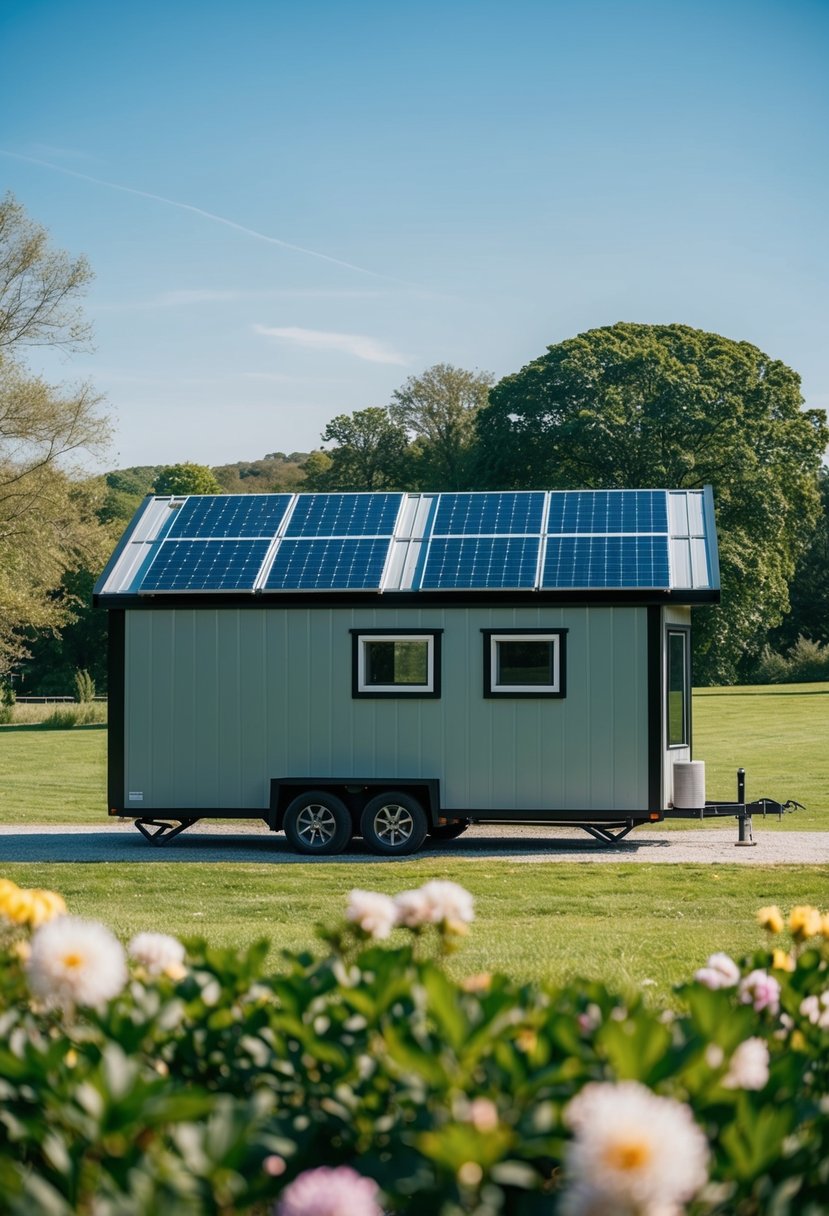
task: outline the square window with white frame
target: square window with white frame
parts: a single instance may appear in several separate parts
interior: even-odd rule
[[[436,698],[440,696],[440,650],[441,630],[388,631],[384,630],[352,630],[352,693],[353,697],[427,697]]]
[[[565,629],[482,630],[484,641],[484,696],[488,698],[499,697],[538,697],[561,698],[565,696]]]

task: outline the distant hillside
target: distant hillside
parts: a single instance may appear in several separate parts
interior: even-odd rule
[[[304,478],[303,467],[309,453],[299,452],[273,452],[258,460],[235,462],[213,467],[212,472],[226,493],[258,493],[298,490]],[[103,478],[113,495],[139,500],[152,491],[155,481],[166,465],[134,466],[111,471]]]
[[[309,453],[297,452],[286,454],[282,452],[273,452],[258,460],[236,462],[214,467],[212,471],[224,490],[229,493],[259,493],[277,491],[295,491],[300,489],[305,476],[302,467]]]

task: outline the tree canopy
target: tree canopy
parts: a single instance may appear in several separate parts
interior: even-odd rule
[[[490,373],[469,371],[440,362],[418,376],[411,376],[402,387],[393,393],[388,415],[414,439],[412,453],[416,481],[423,489],[464,490],[473,487],[471,456],[475,433],[474,422],[476,414],[487,402],[489,389],[495,379]]]
[[[72,617],[72,597],[60,588],[64,573],[100,560],[104,548],[95,515],[95,498],[73,473],[72,461],[78,452],[100,449],[108,437],[108,425],[99,412],[100,399],[88,384],[57,388],[30,372],[23,354],[28,346],[48,344],[67,350],[77,349],[89,337],[76,300],[91,276],[86,262],[50,248],[46,231],[29,221],[20,205],[10,195],[0,201],[0,673],[5,671],[26,652],[26,638],[34,630],[56,629]]]
[[[778,623],[788,608],[788,585],[820,511],[817,474],[829,436],[823,411],[803,409],[798,374],[754,346],[684,326],[622,323],[588,332],[558,344],[490,391],[490,404],[478,412],[476,452],[481,483],[492,488],[530,488],[697,487],[709,483],[715,488],[724,604],[697,617],[696,676],[708,682],[734,682],[742,661],[757,654],[770,628]]]
[[[304,467],[306,478],[303,488],[308,490],[365,491],[402,488],[406,475],[406,459],[409,445],[405,429],[391,419],[387,410],[381,407],[369,407],[349,415],[337,415],[326,427],[322,435],[323,441],[338,445],[328,451],[311,454]]]
[[[197,495],[222,493],[222,487],[211,469],[207,466],[186,462],[163,467],[156,478],[154,492],[159,495]]]

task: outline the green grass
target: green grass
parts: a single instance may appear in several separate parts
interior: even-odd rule
[[[6,865],[3,873],[22,885],[46,886],[61,892],[73,914],[105,920],[124,940],[140,930],[164,931],[183,937],[205,935],[214,945],[239,946],[267,936],[276,950],[312,947],[315,922],[333,924],[343,915],[348,891],[356,886],[393,893],[438,876],[460,882],[476,896],[477,922],[452,964],[456,975],[505,970],[516,978],[561,981],[577,975],[600,978],[617,987],[653,980],[653,994],[664,996],[717,949],[737,956],[761,946],[765,938],[753,919],[758,907],[775,902],[787,909],[798,902],[827,903],[826,876],[820,867],[787,867],[543,864],[427,858],[366,866],[350,863],[293,865],[172,863],[101,865],[64,863]]]
[[[736,799],[736,768],[746,768],[748,798],[770,797],[783,801],[793,797],[807,808],[785,817],[779,826],[787,830],[826,830],[829,826],[829,764],[826,759],[829,736],[829,682],[797,685],[751,686],[695,690],[693,705],[694,756],[706,762],[707,798]],[[777,828],[777,819],[757,820],[760,828]]]
[[[829,683],[696,690],[693,703],[695,756],[705,760],[708,798],[736,798],[736,768],[746,768],[748,798],[767,796],[783,800],[793,796],[807,808],[785,818],[780,826],[788,830],[825,830],[829,825],[829,765],[826,758],[826,741],[829,737]],[[32,726],[0,726],[0,823],[106,823],[106,732],[104,727],[80,727],[67,731],[44,731]],[[767,818],[757,826],[776,830],[778,820]],[[699,827],[699,822],[681,821],[674,826]]]
[[[60,731],[44,730],[36,725],[22,726],[0,726],[0,823],[52,823],[59,824],[106,823],[106,727],[89,726]]]

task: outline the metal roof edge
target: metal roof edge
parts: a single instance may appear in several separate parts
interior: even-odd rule
[[[711,586],[718,594],[721,586],[718,543],[713,492],[712,484],[704,484],[703,489],[703,508],[706,534],[705,539],[708,550],[711,566]]]
[[[113,571],[139,525],[142,518],[156,497],[155,495],[147,494],[137,509],[126,528],[93,588],[93,606],[95,606],[110,575]]]

